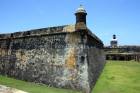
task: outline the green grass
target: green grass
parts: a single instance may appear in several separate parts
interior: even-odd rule
[[[128,61],[133,61],[134,62],[136,60],[132,59]]]
[[[107,63],[95,86],[92,91],[92,93],[140,93],[140,62],[131,62],[134,60],[130,61],[125,61],[107,60]],[[26,82],[9,78],[4,76],[0,75],[0,85],[4,85],[8,87],[14,88],[31,93],[81,93],[79,92],[72,91],[61,89],[55,88],[43,86],[36,84]]]
[[[120,53],[123,54],[130,54],[126,52],[122,52],[124,53]]]
[[[128,61],[113,61],[108,60],[106,65],[96,84],[93,90],[92,89],[92,93],[140,93],[140,63],[136,62]]]
[[[0,75],[0,85],[4,85],[8,87],[14,88],[24,91],[31,93],[81,93],[79,92],[71,91],[63,89],[55,88],[44,86],[43,86],[36,84],[31,83],[18,80],[9,78],[4,76]]]

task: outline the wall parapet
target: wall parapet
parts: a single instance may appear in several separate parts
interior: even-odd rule
[[[22,31],[13,33],[1,34],[0,35],[0,41],[2,40],[9,39],[24,38],[32,37],[43,36],[50,35],[61,34],[72,33],[77,32],[81,32],[81,33],[85,31],[87,31],[87,32],[83,34],[87,34],[93,37],[94,39],[103,44],[103,42],[94,34],[84,25],[86,24],[81,23],[77,23],[79,24],[67,25],[55,27],[44,28],[40,29],[36,29],[28,31]]]

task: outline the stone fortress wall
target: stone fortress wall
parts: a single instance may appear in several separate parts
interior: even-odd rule
[[[106,53],[140,53],[140,46],[132,45],[123,45],[119,46],[114,46],[116,47],[112,46],[113,47],[109,46],[104,46],[104,49]]]
[[[77,22],[77,23],[73,25],[69,25],[39,29],[28,31],[17,32],[9,34],[1,34],[0,37],[0,74],[11,78],[22,80],[28,82],[33,82],[37,84],[45,85],[46,86],[59,88],[82,92],[86,93],[90,93],[91,92],[101,73],[103,69],[106,64],[105,53],[104,54],[103,42],[86,27],[85,21],[83,22],[79,22],[79,18]]]
[[[120,46],[104,46],[104,50],[106,55],[106,59],[109,60],[127,60],[128,61],[132,59],[136,59],[134,60],[140,62],[140,46],[136,45],[122,45]]]

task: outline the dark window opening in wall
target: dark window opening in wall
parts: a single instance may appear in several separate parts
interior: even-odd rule
[[[13,37],[13,33],[12,32],[10,37]]]
[[[30,31],[27,31],[27,35],[30,35]]]
[[[118,59],[114,56],[113,55],[111,60],[116,60]]]
[[[2,38],[2,35],[0,35],[0,38]]]
[[[125,60],[125,58],[121,56],[119,59],[120,60]]]
[[[106,60],[109,60],[109,57],[106,56]]]

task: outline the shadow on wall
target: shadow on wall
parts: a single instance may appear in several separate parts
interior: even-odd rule
[[[114,56],[112,56],[111,60],[116,60],[118,59]]]
[[[129,61],[130,60],[135,58],[128,57],[127,60],[126,58],[122,56],[118,58],[118,60],[124,61],[125,60]],[[106,55],[106,60],[117,60],[117,58],[118,57],[113,56],[110,58],[107,56]]]
[[[109,60],[109,57],[106,56],[106,60]]]
[[[119,57],[119,60],[125,60],[125,58],[123,57]]]

